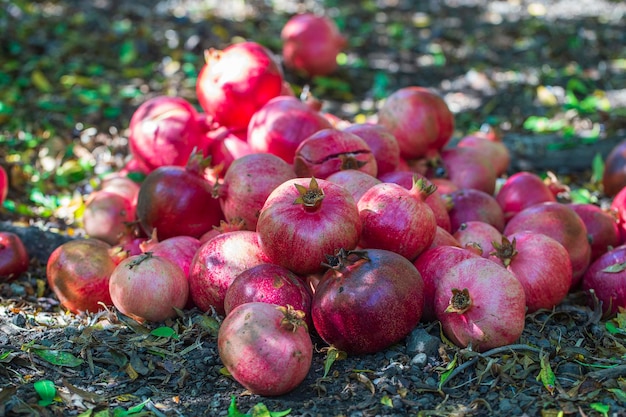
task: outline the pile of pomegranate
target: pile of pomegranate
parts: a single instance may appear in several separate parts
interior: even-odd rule
[[[144,101],[133,116],[129,128],[129,162],[123,170],[107,177],[87,201],[83,222],[88,238],[68,242],[55,250],[47,266],[48,283],[64,307],[72,312],[95,311],[110,305],[138,321],[163,321],[190,307],[224,317],[217,340],[220,356],[229,373],[246,388],[261,395],[279,395],[294,389],[307,375],[313,358],[312,334],[349,355],[370,354],[402,341],[418,323],[439,320],[446,338],[461,347],[482,351],[516,342],[524,329],[526,313],[555,308],[572,291],[584,291],[599,298],[608,317],[626,304],[626,188],[610,188],[615,197],[610,211],[591,204],[570,204],[558,188],[530,171],[507,175],[511,155],[500,136],[493,131],[472,133],[450,145],[455,129],[454,116],[441,96],[425,86],[408,86],[389,94],[369,123],[352,123],[320,110],[319,102],[296,99],[283,74],[288,70],[315,76],[335,71],[337,54],[347,43],[329,18],[299,14],[285,26],[283,57],[252,41],[233,44],[222,50],[209,50],[197,81],[198,109],[182,98],[161,96]],[[146,179],[136,184],[126,174],[137,169]]]

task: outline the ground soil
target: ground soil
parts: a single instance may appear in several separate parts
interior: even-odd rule
[[[132,111],[146,97],[163,93],[178,94],[195,102],[193,86],[186,77],[196,69],[187,65],[207,47],[222,47],[238,36],[262,41],[278,53],[280,27],[291,13],[300,10],[325,11],[337,19],[351,41],[345,64],[330,79],[310,80],[287,73],[296,87],[309,83],[324,103],[325,109],[349,120],[374,114],[377,103],[389,92],[406,85],[426,85],[442,93],[457,119],[456,139],[487,121],[503,130],[505,142],[513,155],[511,170],[529,169],[542,174],[549,169],[580,186],[587,181],[594,154],[606,155],[624,136],[623,111],[597,112],[585,118],[567,111],[562,88],[553,88],[556,104],[549,108],[536,97],[539,86],[565,86],[573,76],[583,78],[590,88],[604,91],[614,110],[626,107],[626,75],[623,68],[625,4],[611,1],[483,1],[479,0],[414,2],[398,0],[347,2],[284,1],[267,2],[159,1],[76,1],[2,2],[2,59],[27,65],[31,55],[49,56],[48,69],[66,65],[75,57],[80,64],[101,64],[114,93],[105,101],[120,110],[111,118],[101,111],[80,113],[85,104],[60,95],[55,99],[68,109],[65,113],[40,106],[42,80],[23,90],[22,101],[13,114],[22,124],[0,117],[4,141],[0,141],[0,152],[6,157],[11,138],[19,138],[18,127],[37,134],[52,128],[63,147],[75,141],[93,154],[98,168],[118,168],[126,155],[125,130]],[[216,330],[221,317],[195,309],[183,311],[176,320],[140,325],[111,309],[95,314],[78,316],[65,312],[46,285],[45,264],[51,251],[67,240],[81,237],[81,231],[58,216],[39,218],[2,209],[0,229],[14,231],[24,239],[32,259],[30,271],[15,282],[0,284],[0,416],[100,415],[213,416],[237,415],[229,407],[233,398],[243,414],[262,402],[271,413],[290,409],[291,416],[603,416],[626,416],[626,333],[615,329],[620,322],[603,318],[598,304],[578,290],[553,310],[528,315],[523,335],[515,344],[481,354],[452,345],[442,336],[439,323],[421,323],[406,340],[374,355],[350,356],[334,362],[325,376],[325,342],[312,335],[317,350],[307,379],[293,392],[276,398],[252,395],[224,373],[216,348]],[[135,38],[135,60],[157,63],[153,81],[136,67],[110,70],[120,58],[119,32]],[[577,133],[570,138],[558,132],[538,136],[523,127],[529,115],[565,120]],[[50,405],[40,405],[34,382],[52,380],[58,395]],[[165,325],[173,329],[178,338],[153,336],[150,331]],[[135,86],[142,96],[121,100],[115,93]],[[588,140],[595,123],[604,131],[598,140]],[[552,385],[543,380],[548,363],[556,378]],[[10,198],[20,200],[21,184],[10,191]],[[173,61],[184,64],[173,69],[167,66]],[[11,78],[15,65],[4,67]],[[14,45],[22,48],[18,59]]]

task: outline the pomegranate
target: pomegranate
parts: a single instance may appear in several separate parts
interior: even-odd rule
[[[609,317],[614,315],[619,312],[620,308],[626,308],[626,245],[621,245],[606,252],[591,264],[582,279],[582,289],[588,293],[594,292],[596,296],[602,303],[602,309],[605,315]]]
[[[201,243],[205,243],[207,241],[220,234],[227,232],[233,231],[246,230],[244,220],[236,218],[229,221],[221,220],[219,226],[215,226],[209,231],[203,234],[199,239]]]
[[[0,283],[14,281],[22,274],[27,272],[29,266],[30,258],[26,248],[22,240],[17,234],[6,231],[0,231]]]
[[[235,132],[225,128],[219,128],[209,133],[208,141],[206,151],[211,158],[212,165],[219,168],[218,176],[223,176],[233,162],[238,159],[254,152],[247,141],[247,130]]]
[[[435,237],[433,241],[428,249],[438,246],[451,246],[462,247],[463,245],[451,234],[440,226],[437,226],[437,231],[436,229]]]
[[[51,254],[47,263],[46,273],[49,286],[64,307],[74,313],[78,313],[82,311],[97,312],[103,308],[101,304],[112,305],[109,289],[109,283],[110,277],[117,264],[123,260],[125,255],[120,252],[115,252],[111,246],[105,242],[97,239],[79,239],[67,242],[56,248]]]
[[[541,233],[529,231],[521,231],[508,236],[503,236],[500,242],[494,242],[494,250],[490,259],[497,261],[515,275],[522,285],[525,293],[527,312],[531,313],[541,309],[551,309],[562,302],[571,287],[572,275],[572,269],[567,250],[558,242],[554,239]]]
[[[492,161],[478,149],[470,147],[454,147],[441,150],[440,155],[441,170],[436,167],[432,169],[427,175],[429,178],[440,175],[444,175],[461,189],[476,189],[484,192],[490,195],[494,194],[497,176]]]
[[[100,188],[101,191],[104,191],[119,195],[125,198],[130,204],[134,213],[137,203],[137,199],[140,187],[140,185],[129,177],[118,172],[110,174],[103,178]]]
[[[384,102],[378,113],[378,123],[387,128],[396,138],[399,145],[401,158],[414,159],[427,156],[443,148],[449,141],[454,130],[454,117],[444,100],[437,94],[426,88],[414,86],[410,86],[399,89],[388,96]]]
[[[190,157],[186,167],[170,166],[163,166],[150,173],[141,184],[137,202],[136,215],[143,230],[150,236],[156,227],[159,241],[173,236],[184,235],[198,238],[220,222],[223,216],[218,199],[214,197],[214,185],[204,177],[209,160],[204,158],[199,154],[195,154]]]
[[[378,172],[375,158],[366,142],[357,135],[333,128],[318,131],[301,142],[296,150],[293,162],[294,170],[298,177],[315,177],[321,179],[325,179],[330,175],[341,170],[353,169],[362,171],[376,177]]]
[[[208,117],[218,124],[235,130],[247,128],[252,115],[270,100],[281,94],[283,86],[283,77],[280,67],[270,51],[256,42],[249,41],[230,45],[222,51],[211,49],[205,52],[205,64],[200,71],[197,80],[196,89],[198,100]]]
[[[424,301],[423,284],[420,274],[410,261],[396,253],[379,249],[368,249],[361,251],[338,251],[335,255],[327,257],[329,268],[322,277],[315,290],[311,312],[315,328],[324,341],[349,354],[366,354],[378,352],[404,339],[420,320]]]
[[[295,97],[281,96],[271,100],[254,114],[250,121],[248,128],[248,141],[253,151],[270,153],[280,157],[288,163],[292,164],[296,150],[300,143],[319,130],[331,128],[331,123],[317,111]]]
[[[129,225],[135,220],[135,208],[129,199],[119,194],[103,190],[92,192],[85,202],[85,207],[82,219],[85,232],[89,237],[100,239],[112,245],[118,244],[123,236],[127,234],[129,229]]]
[[[469,258],[478,257],[482,254],[481,250],[474,247],[461,247],[441,245],[427,250],[420,255],[413,263],[422,276],[424,287],[424,304],[422,317],[422,321],[429,322],[436,320],[434,301],[435,291],[437,284],[440,280],[442,275],[458,262]]]
[[[342,186],[348,190],[357,202],[365,192],[374,185],[381,183],[381,181],[375,177],[362,171],[351,169],[341,170],[332,174],[325,179],[329,181]]]
[[[8,194],[9,184],[8,179],[8,175],[5,169],[0,164],[0,205],[1,207],[4,202]]]
[[[525,208],[538,203],[547,202],[556,202],[556,198],[554,194],[538,175],[530,172],[522,171],[509,176],[506,180],[495,197],[504,214],[505,222],[509,220],[516,214]]]
[[[302,317],[304,313],[290,307],[258,302],[252,302],[239,305],[221,323],[217,339],[217,347],[220,358],[230,375],[251,393],[266,396],[278,396],[293,390],[305,379],[312,365],[313,344]]]
[[[480,131],[461,138],[457,144],[458,147],[470,147],[478,149],[482,153],[492,162],[497,178],[506,173],[509,167],[511,158],[510,151],[501,140],[493,140],[487,136],[489,135]]]
[[[619,246],[620,242],[620,236],[617,218],[615,214],[594,204],[588,203],[570,204],[570,206],[579,216],[585,224],[591,248],[591,262],[595,261],[597,258],[612,248]]]
[[[611,202],[610,208],[612,212],[616,215],[617,219],[618,227],[620,238],[620,243],[622,244],[626,242],[626,187],[625,187],[616,194]]]
[[[227,289],[238,275],[245,270],[257,265],[271,262],[260,246],[258,233],[252,231],[242,230],[222,233],[205,242],[197,251],[190,266],[189,283],[189,289],[193,301],[198,308],[205,312],[214,309],[218,314],[225,315],[224,300]]]
[[[505,226],[504,213],[494,197],[486,192],[476,189],[468,188],[455,191],[448,195],[452,206],[448,212],[451,224],[451,229],[453,233],[459,228],[461,224],[470,221],[482,221],[491,225],[501,232],[503,231]]]
[[[573,276],[571,289],[578,285],[590,262],[591,254],[591,247],[588,241],[586,228],[584,223],[574,210],[566,204],[555,202],[546,202],[533,205],[524,209],[509,220],[503,232],[506,237],[514,233],[526,230],[542,233],[556,240],[563,245],[569,254],[573,272]]]
[[[296,177],[292,166],[273,154],[265,153],[256,153],[241,157],[234,161],[226,173],[223,180],[218,189],[221,207],[225,218],[229,221],[239,219],[243,221],[246,229],[255,231],[259,213],[270,193],[279,185],[288,180]]]
[[[360,124],[353,124],[343,129],[344,132],[348,132],[356,135],[362,138],[368,146],[375,158],[377,167],[378,177],[384,174],[398,170],[400,159],[400,151],[397,139],[388,129],[381,125],[369,123],[362,123]]]
[[[492,225],[483,221],[476,220],[462,223],[453,235],[462,247],[471,243],[478,245],[482,252],[482,257],[489,257],[494,248],[493,242],[501,242],[503,237],[502,233]]]
[[[326,180],[311,178],[296,178],[285,182],[277,187],[268,197],[260,213],[257,228],[262,248],[272,262],[280,265],[299,275],[305,275],[323,270],[325,255],[335,253],[339,248],[354,249],[359,241],[362,228],[357,205],[352,196],[345,188]]]
[[[626,140],[623,140],[615,146],[613,148],[606,157],[604,163],[604,167],[602,179],[602,183],[604,194],[610,197],[614,197],[622,189],[626,186]]]
[[[310,314],[311,310],[312,294],[304,280],[287,269],[278,265],[265,263],[257,265],[243,271],[236,277],[226,290],[224,301],[225,314],[228,315],[236,306],[249,302],[261,302],[279,305],[290,305],[294,308],[305,313],[304,319],[309,327],[313,325]]]
[[[330,74],[337,69],[337,56],[346,45],[347,41],[340,33],[338,28],[334,21],[328,17],[315,15],[311,13],[302,13],[289,19],[281,31],[281,38],[283,42],[282,54],[285,66],[310,76],[321,76]]]
[[[422,179],[416,179],[413,186],[410,190],[400,185],[392,183],[382,183],[372,187],[364,193],[357,204],[360,219],[363,226],[359,245],[364,248],[373,248],[384,249],[395,252],[411,260],[415,259],[419,254],[429,247],[434,239],[437,225],[435,217],[431,209],[424,201],[426,197],[434,191],[434,186],[428,184]]]
[[[139,322],[159,322],[177,315],[176,309],[184,309],[189,295],[188,281],[181,267],[172,260],[148,252],[143,254],[129,257],[125,259],[113,270],[109,283],[109,290],[113,304],[121,313]]]
[[[435,288],[434,306],[436,317],[440,320],[444,334],[459,347],[469,347],[479,352],[513,343],[519,338],[524,328],[526,307],[524,288],[518,279],[504,267],[482,257],[473,257],[454,264],[441,276]]]
[[[205,133],[203,124],[199,122],[196,110],[188,101],[180,97],[158,96],[143,102],[132,115],[129,128],[129,151],[136,161],[149,172],[161,166],[168,165],[184,166],[194,148],[200,148],[204,140]]]
[[[140,246],[143,253],[151,252],[153,256],[163,257],[170,260],[179,266],[183,271],[185,277],[189,277],[190,268],[193,258],[200,247],[201,243],[199,239],[189,236],[176,236],[160,241],[159,241],[155,232],[152,239],[142,242]]]

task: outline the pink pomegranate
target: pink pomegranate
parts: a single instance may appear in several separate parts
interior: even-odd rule
[[[224,175],[234,161],[246,155],[252,154],[253,150],[247,141],[247,130],[242,130],[234,132],[226,128],[217,128],[216,130],[209,132],[207,140],[206,154],[211,157],[211,164],[216,167],[220,167],[218,174],[220,177]]]
[[[525,208],[538,203],[547,202],[556,202],[556,197],[549,188],[538,175],[530,172],[522,171],[511,175],[504,183],[495,197],[503,212],[506,221]]]
[[[329,75],[337,69],[337,56],[346,45],[347,41],[340,33],[338,28],[334,21],[328,17],[315,15],[311,13],[304,13],[291,17],[281,31],[281,38],[283,42],[282,53],[285,66],[310,76]]]
[[[271,100],[254,114],[250,121],[248,128],[248,141],[253,151],[271,153],[292,164],[296,150],[300,143],[319,130],[331,128],[330,122],[319,113],[295,97],[281,96]]]
[[[463,245],[451,234],[440,226],[437,226],[437,231],[436,229],[435,237],[428,249],[430,249],[439,246],[451,246],[462,247]]]
[[[16,233],[5,231],[0,231],[0,283],[11,282],[15,280],[28,271],[30,261],[30,257],[22,239]]]
[[[266,104],[271,99],[281,94],[283,86],[283,76],[280,67],[271,52],[263,46],[255,42],[249,41],[230,45],[222,51],[212,49],[205,52],[205,64],[198,75],[196,87],[198,101],[210,119],[222,126],[235,130],[247,128],[248,124],[254,113]]]
[[[626,186],[626,140],[622,140],[622,141],[613,147],[613,148],[606,157],[604,163],[604,169],[602,179],[603,190],[605,194],[610,197],[614,197],[618,193]]]
[[[488,258],[494,249],[493,241],[498,243],[502,241],[503,234],[492,225],[486,222],[478,220],[463,222],[453,235],[458,242],[462,246],[473,243],[479,246],[482,252],[482,256]]]
[[[375,158],[377,166],[378,177],[386,173],[392,172],[397,170],[400,162],[400,151],[397,139],[387,128],[379,124],[365,123],[353,124],[343,129],[343,131],[355,134],[363,139],[370,149]]]
[[[299,275],[304,275],[322,271],[326,255],[333,255],[339,248],[354,249],[359,241],[362,228],[357,205],[352,196],[345,188],[326,180],[311,178],[296,178],[285,182],[277,187],[268,197],[260,213],[257,225],[257,230],[262,248],[272,262],[280,265]]]
[[[620,236],[617,218],[614,213],[603,209],[595,204],[587,203],[570,204],[570,206],[579,216],[585,224],[591,248],[591,262],[595,261],[597,258],[609,250],[620,245]]]
[[[128,234],[131,223],[135,221],[135,207],[125,196],[104,190],[92,192],[85,202],[85,207],[82,219],[86,234],[90,237],[102,240],[112,245],[116,245],[121,241],[122,237]]]
[[[129,128],[129,151],[136,161],[149,172],[161,166],[168,165],[184,166],[195,148],[200,148],[204,140],[205,129],[203,124],[199,122],[196,110],[188,101],[180,97],[158,96],[143,102],[132,115]]]
[[[458,147],[470,147],[478,149],[482,153],[486,155],[488,159],[492,161],[495,171],[496,176],[498,177],[506,173],[507,169],[509,168],[511,157],[510,152],[506,145],[500,140],[493,140],[486,134],[480,131],[461,138],[457,144]]]
[[[387,97],[378,113],[378,123],[387,128],[396,138],[399,145],[401,158],[414,159],[429,155],[443,148],[449,141],[454,130],[454,117],[444,100],[440,96],[428,89],[421,87],[412,86],[399,89]]]
[[[332,128],[318,131],[301,142],[295,152],[293,163],[294,171],[298,177],[315,177],[321,179],[325,179],[330,175],[341,170],[353,169],[362,171],[376,177],[378,172],[375,158],[366,142],[357,135]]]
[[[453,233],[460,227],[460,225],[469,221],[482,221],[491,225],[499,231],[503,231],[505,226],[504,213],[494,197],[486,192],[476,189],[468,188],[458,190],[448,195],[450,202],[450,209],[448,213],[450,218],[451,225],[451,229]]]
[[[375,185],[381,183],[381,181],[375,177],[362,171],[351,169],[346,170],[341,170],[332,174],[325,179],[329,181],[342,186],[348,190],[352,195],[355,201],[358,201],[363,194],[370,188]]]
[[[0,206],[3,204],[8,194],[9,185],[8,176],[8,175],[5,169],[0,164]]]
[[[476,189],[484,192],[490,195],[494,194],[497,176],[492,161],[478,149],[470,147],[454,147],[441,150],[440,155],[444,175],[461,189]],[[437,175],[438,170],[436,169],[426,175],[430,178]]]
[[[361,251],[340,251],[334,256],[328,258],[329,268],[315,289],[311,311],[315,329],[324,341],[349,354],[365,354],[378,352],[404,339],[420,320],[424,301],[422,277],[412,263],[402,256],[393,252],[379,249],[370,249]]]
[[[602,310],[608,318],[613,316],[622,309],[626,308],[626,246],[622,245],[607,251],[591,264],[582,279],[582,288],[591,296],[592,291],[602,304]]]
[[[260,211],[271,192],[279,185],[288,180],[296,177],[292,166],[273,154],[265,153],[254,153],[235,160],[226,173],[223,181],[218,188],[220,203],[224,216],[229,222],[238,219],[243,220],[246,230],[256,230],[257,221]]]

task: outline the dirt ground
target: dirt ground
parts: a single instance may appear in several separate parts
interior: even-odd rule
[[[344,64],[333,77],[309,81],[287,73],[294,86],[308,83],[329,111],[347,119],[371,115],[384,95],[406,85],[427,85],[440,92],[456,115],[455,139],[487,122],[499,127],[513,156],[511,170],[551,171],[586,182],[594,154],[604,155],[625,136],[626,80],[625,3],[605,0],[503,1],[457,0],[413,2],[400,0],[247,2],[241,1],[67,1],[42,2],[0,1],[0,79],[5,107],[14,88],[20,97],[9,114],[0,105],[0,153],[6,165],[16,166],[14,149],[38,160],[42,149],[28,150],[23,137],[56,132],[36,146],[54,150],[78,143],[93,156],[96,171],[119,167],[127,153],[125,131],[134,108],[149,95],[176,94],[194,100],[193,80],[203,49],[226,45],[237,36],[257,40],[279,52],[279,30],[290,14],[300,10],[324,11],[335,18],[350,41]],[[12,230],[24,238],[32,258],[30,272],[13,283],[0,285],[0,416],[142,416],[238,416],[229,406],[234,399],[239,412],[257,416],[282,415],[315,417],[408,416],[626,416],[626,325],[623,317],[607,321],[593,301],[577,290],[552,311],[540,311],[527,317],[524,333],[516,344],[480,354],[453,346],[442,337],[439,323],[421,323],[406,340],[378,354],[349,357],[334,362],[325,376],[324,342],[313,336],[317,351],[308,378],[293,392],[275,398],[252,395],[224,373],[216,349],[216,332],[221,317],[195,310],[185,310],[177,320],[140,325],[110,310],[84,317],[65,313],[46,285],[45,262],[54,247],[82,233],[60,216],[40,217],[4,209],[0,211],[0,230]],[[80,95],[80,83],[58,92],[32,73],[36,68],[49,81],[70,69],[80,75],[83,71],[109,89],[95,88],[101,96]],[[567,100],[570,92],[581,100],[600,91],[612,110],[586,113]],[[563,127],[542,132],[529,130],[529,116],[542,117]],[[46,405],[34,383],[51,380],[57,395]],[[151,331],[164,325],[173,329],[176,337],[156,337]],[[8,198],[19,201],[28,183],[13,187]],[[550,384],[543,377],[549,368],[556,377]],[[585,88],[572,87],[571,79],[579,80]],[[85,180],[76,189],[89,190]]]

